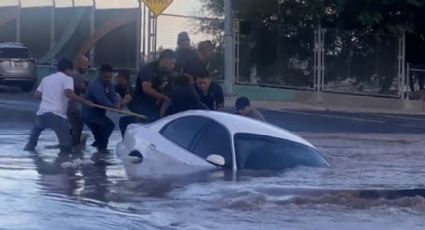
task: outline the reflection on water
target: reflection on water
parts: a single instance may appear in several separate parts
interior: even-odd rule
[[[29,154],[20,150],[21,143],[25,142],[26,135],[0,135],[0,166],[0,218],[0,229],[190,229],[348,229],[425,229],[423,218],[425,211],[425,188],[423,179],[425,174],[425,155],[422,150],[425,142],[421,136],[395,135],[358,135],[319,135],[305,134],[304,136],[325,152],[335,167],[329,169],[299,168],[285,172],[244,172],[212,171],[180,178],[157,180],[138,180],[128,176],[115,154],[102,155],[89,148],[81,154],[71,155],[57,154],[58,149],[40,147],[37,153]],[[53,134],[47,133],[40,142],[48,146],[55,144]],[[120,140],[117,132],[112,139]],[[111,148],[117,143],[111,142]]]

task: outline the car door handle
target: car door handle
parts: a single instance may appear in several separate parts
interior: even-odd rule
[[[156,150],[157,149],[156,145],[152,144],[150,144],[149,147],[151,150]]]

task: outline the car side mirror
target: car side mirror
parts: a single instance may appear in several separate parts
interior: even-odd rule
[[[208,162],[212,164],[217,166],[224,167],[226,162],[225,161],[224,157],[220,155],[214,154],[210,155],[205,159],[208,161]]]

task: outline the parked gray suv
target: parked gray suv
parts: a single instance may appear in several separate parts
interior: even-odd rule
[[[24,45],[20,43],[9,42],[7,43],[0,43],[0,85],[20,86],[23,91],[27,92],[32,90],[34,85],[37,80],[35,59],[31,56],[30,52]]]

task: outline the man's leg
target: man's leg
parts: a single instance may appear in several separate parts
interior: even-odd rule
[[[115,127],[115,125],[109,118],[105,117],[100,120],[101,124],[99,124],[100,134],[98,142],[98,150],[101,151],[107,150],[108,142],[109,142],[109,138],[111,135]]]
[[[80,111],[74,111],[69,113],[68,112],[68,116],[69,122],[71,126],[72,140],[72,144],[73,146],[77,146],[80,145],[81,139],[81,135],[83,128],[83,122]]]
[[[137,120],[134,116],[124,116],[119,119],[119,125],[122,137],[124,137],[125,133],[126,130],[129,125],[138,121]]]
[[[67,153],[71,153],[72,151],[72,138],[69,124],[67,120],[59,116],[52,114],[48,114],[49,123],[48,125],[50,129],[52,129],[55,133],[59,141],[59,144],[61,152]]]
[[[35,122],[30,134],[29,140],[25,147],[24,148],[25,151],[34,151],[36,146],[37,146],[38,140],[41,133],[44,129],[46,129],[45,123],[43,121],[43,116],[45,115],[41,115],[36,117]]]
[[[86,121],[85,123],[89,128],[91,131],[93,135],[95,140],[93,144],[91,145],[98,148],[102,134],[101,135],[102,130],[100,130],[99,125],[96,123],[92,122],[88,122]]]
[[[110,118],[106,117],[105,116],[106,132],[107,130],[106,135],[107,139],[109,139],[113,132],[115,128],[115,124],[114,123]]]

